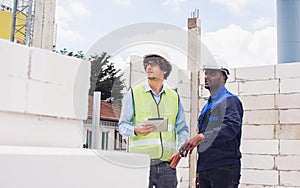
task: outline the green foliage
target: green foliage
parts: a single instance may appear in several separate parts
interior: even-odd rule
[[[122,95],[121,91],[123,90],[124,86],[122,78],[123,74],[124,73],[120,73],[120,70],[115,69],[114,63],[109,61],[109,60],[111,56],[104,52],[100,55],[94,55],[89,58],[89,60],[91,63],[91,75],[90,80],[91,86],[89,92],[90,96],[91,94],[92,96],[94,91],[100,91],[101,93],[101,99],[104,100],[118,104],[121,104]]]
[[[79,51],[76,53],[75,53],[71,51],[69,51],[65,48],[61,50],[57,53],[59,53],[63,55],[74,57],[82,59],[84,59],[85,55],[84,57],[83,51]]]
[[[93,55],[88,59],[91,63],[91,71],[90,84],[89,95],[93,95],[94,91],[101,91],[101,100],[105,100],[111,103],[121,105],[121,101],[123,96],[122,91],[125,86],[122,78],[123,74],[120,69],[116,69],[113,62],[110,62],[109,60],[111,56],[104,52],[100,54]],[[85,56],[81,50],[75,53],[65,48],[56,53],[64,55],[78,58],[85,59]]]

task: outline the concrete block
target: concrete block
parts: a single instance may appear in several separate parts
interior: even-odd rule
[[[259,185],[253,185],[249,184],[251,185],[247,184],[241,184],[240,183],[239,188],[274,188],[274,186]]]
[[[181,168],[188,168],[189,166],[189,158],[187,157],[185,158],[181,158],[181,159],[178,164],[178,167]]]
[[[201,110],[207,102],[208,101],[202,98],[200,99],[199,100],[199,110]]]
[[[177,168],[177,176],[178,182],[187,181],[189,181],[189,168]]]
[[[300,126],[298,125],[277,125],[276,128],[276,138],[286,140],[300,140]]]
[[[190,84],[191,80],[191,72],[187,70],[178,69],[178,76],[179,74],[178,78],[178,82],[180,83],[183,83]]]
[[[241,152],[247,154],[279,154],[279,140],[242,140],[241,145]]]
[[[143,71],[144,73],[143,58],[141,56],[137,55],[131,55],[130,58],[131,65],[131,69],[134,71]]]
[[[300,140],[280,140],[280,154],[285,154],[296,155],[300,155]]]
[[[276,98],[277,106],[279,109],[286,108],[300,108],[300,102],[299,97],[300,99],[300,94],[298,93],[294,94],[280,94],[276,95]]]
[[[0,145],[30,146],[53,147],[81,148],[83,143],[83,139],[82,133],[83,125],[82,121],[78,120],[62,119],[41,116],[16,113],[0,112]]]
[[[131,75],[131,86],[134,86],[141,83],[146,83],[147,79],[145,72],[141,72],[133,71]]]
[[[298,171],[280,171],[280,183],[285,186],[300,186],[300,172]]]
[[[87,187],[91,188],[108,187],[120,187],[145,188],[148,186],[149,168],[150,161],[149,156],[122,152],[110,152],[97,150],[83,149],[42,148],[36,147],[9,147],[1,146],[0,151],[0,161],[1,169],[5,172],[1,175],[0,179],[2,187],[16,188],[25,187],[36,187],[51,188],[55,187],[74,188],[80,188]]]
[[[298,92],[299,94],[300,90],[300,86],[299,81],[300,83],[300,78],[281,78],[280,81],[280,93],[291,93]]]
[[[190,111],[191,110],[190,99],[188,98],[181,97],[180,99],[182,104],[185,111]]]
[[[267,124],[271,125],[274,124],[278,124],[278,111],[276,110],[258,110],[254,111],[250,110],[252,111],[244,111],[243,123],[246,124],[258,124],[256,125]]]
[[[236,68],[236,80],[267,80],[274,79],[275,77],[275,67],[273,66],[258,66],[254,67]]]
[[[228,76],[227,83],[237,82],[236,81],[236,69],[235,68],[231,68],[229,69],[230,75]]]
[[[255,95],[270,94],[274,94],[279,93],[279,80],[265,80],[263,81],[250,81],[240,82],[239,89],[239,94],[242,95]]]
[[[75,88],[77,87],[73,88],[73,97],[72,106],[76,119],[80,119],[83,120],[87,119],[88,115],[88,99],[89,95],[88,94],[88,90],[80,88]]]
[[[88,91],[90,87],[90,78],[91,66],[90,62],[86,61],[78,61],[79,65],[78,63],[77,69],[75,73],[69,76],[73,76],[74,74],[74,82],[73,87],[75,88],[79,88],[83,91]],[[72,63],[71,61],[70,63]]]
[[[0,50],[1,54],[0,69],[0,76],[5,76],[22,78],[26,78],[28,77],[29,57],[29,48],[26,46],[13,43],[7,40],[4,40],[0,39]]]
[[[191,94],[191,90],[190,87],[192,86],[183,83],[179,83],[178,86],[178,91],[180,94],[182,96],[186,98],[190,98]]]
[[[41,82],[33,81],[29,81],[28,88],[28,104],[27,113],[43,115],[50,116],[58,117],[73,118],[77,118],[75,115],[74,109],[73,92],[73,88],[64,87],[60,85],[48,84]]]
[[[226,83],[225,87],[226,87],[228,91],[236,95],[240,94],[238,93],[239,91],[239,83],[237,82],[232,82],[230,83]]]
[[[205,89],[204,86],[205,85],[200,85],[199,88],[199,93],[201,98],[207,98],[211,95],[210,94],[209,90]]]
[[[178,182],[177,188],[185,188],[189,187],[189,181],[181,181],[183,182]]]
[[[83,76],[80,74],[78,75],[78,68],[85,68],[79,71],[84,71],[85,75],[85,80],[89,78],[90,72],[87,72],[91,69],[81,66],[80,67],[81,63],[86,64],[86,67],[90,67],[90,63],[80,59],[61,55],[41,49],[36,48],[32,48],[30,52],[31,52],[31,60],[30,75],[33,80],[42,81],[48,83],[53,83],[57,85],[62,85],[70,87],[74,87],[75,85],[76,76]],[[84,82],[87,84],[90,82]],[[81,79],[76,79],[79,80]]]
[[[243,154],[242,159],[242,165],[243,169],[259,169],[272,170],[274,167],[274,157],[270,155],[257,155],[247,154]]]
[[[246,110],[251,110],[270,109],[274,109],[275,107],[275,95],[254,95],[256,96],[250,95],[246,95],[248,96],[240,96],[240,100],[241,100],[243,104],[243,108]]]
[[[300,67],[300,62],[296,63],[292,63],[280,64],[275,65],[276,71],[276,78],[291,78],[300,77],[299,71]]]
[[[275,137],[274,133],[275,131],[275,126],[273,125],[262,125],[258,126],[254,125],[243,125],[242,128],[242,138],[245,139],[262,139],[260,140],[269,139],[274,139]]]
[[[187,125],[190,127],[190,112],[186,112],[185,110],[185,116]]]
[[[276,156],[275,159],[275,164],[278,170],[286,170],[290,171],[292,170],[299,171],[300,169],[300,162],[299,164],[300,159],[300,155],[296,155],[292,156]]]
[[[178,73],[179,71],[177,67],[173,66],[172,69],[171,73],[170,74],[167,79],[168,80],[164,80],[165,84],[167,81],[173,88],[177,87],[176,88],[178,87],[179,75]]]
[[[18,77],[7,76],[1,75],[0,78],[1,91],[0,104],[0,110],[3,111],[20,112],[24,112],[26,111],[27,101],[27,88],[28,80],[24,78]]]
[[[279,172],[275,170],[257,170],[243,169],[241,173],[241,183],[244,184],[249,184],[266,185],[278,185],[279,181]]]
[[[286,110],[279,110],[280,116],[279,114],[280,119],[279,120],[281,124],[299,124],[299,116],[298,116],[300,113],[300,109],[290,109]]]

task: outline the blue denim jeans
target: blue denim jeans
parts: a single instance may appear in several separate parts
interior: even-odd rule
[[[240,164],[236,164],[234,165],[230,165],[217,168],[200,171],[198,173],[198,179],[199,187],[197,188],[238,188],[240,177],[240,172],[241,166]]]
[[[149,184],[149,188],[153,188],[154,185],[157,188],[176,188],[177,184],[177,182],[176,169],[174,169],[169,166],[171,164],[167,162],[162,162],[158,163],[151,163],[150,170]]]

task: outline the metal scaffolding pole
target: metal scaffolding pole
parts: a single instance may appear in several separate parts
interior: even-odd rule
[[[32,45],[33,21],[34,15],[33,6],[34,0],[14,0],[13,2],[12,23],[10,37],[10,41],[14,42],[16,41],[23,44],[30,46]]]

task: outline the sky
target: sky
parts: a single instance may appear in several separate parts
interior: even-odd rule
[[[57,0],[56,11],[56,22],[57,26],[56,37],[56,50],[60,50],[64,48],[76,52],[82,50],[85,54],[100,40],[102,45],[113,45],[123,39],[114,36],[123,34],[125,27],[125,32],[133,32],[141,27],[148,28],[150,22],[161,24],[170,25],[186,31],[187,25],[187,20],[195,9],[199,9],[199,18],[201,21],[201,41],[208,49],[211,54],[218,59],[223,62],[230,68],[269,65],[276,64],[277,60],[276,33],[276,0],[153,0],[151,1],[141,0]],[[127,56],[131,54],[135,49],[139,55],[143,53],[140,45],[126,45],[128,46],[114,47],[118,53],[113,54],[114,60],[125,63],[129,61]],[[171,56],[178,61],[183,61],[171,52]],[[110,42],[103,42],[105,39],[111,39]],[[151,48],[151,44],[150,47],[143,47],[144,50]],[[136,37],[140,34],[136,32]],[[175,41],[177,36],[173,36]],[[129,51],[126,53],[121,51]]]

